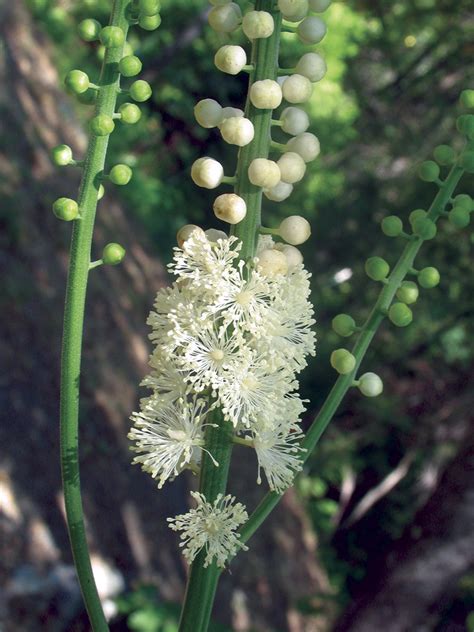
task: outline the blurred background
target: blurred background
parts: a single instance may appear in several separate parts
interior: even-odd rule
[[[438,266],[442,281],[436,289],[421,292],[413,324],[403,330],[384,324],[361,368],[382,375],[386,390],[377,400],[364,399],[357,391],[347,397],[297,483],[253,540],[250,552],[239,555],[224,574],[218,592],[212,630],[318,632],[454,632],[474,629],[474,557],[473,320],[472,229],[458,231],[442,220],[438,237],[424,246],[416,264]],[[186,510],[192,478],[184,476],[158,492],[152,479],[130,463],[127,435],[130,413],[136,409],[150,349],[145,322],[157,289],[167,283],[165,265],[170,259],[177,229],[187,222],[222,228],[211,212],[215,192],[197,188],[188,175],[194,159],[207,154],[222,161],[230,175],[236,163],[236,149],[222,142],[217,131],[200,129],[192,116],[195,102],[207,97],[241,108],[248,79],[220,74],[213,65],[214,52],[226,41],[207,26],[208,4],[203,0],[163,0],[162,25],[155,33],[132,29],[130,41],[155,92],[137,126],[119,126],[111,138],[108,165],[123,161],[135,169],[128,187],[109,187],[99,206],[94,248],[97,257],[107,241],[119,241],[128,251],[119,268],[102,268],[92,273],[86,320],[81,407],[81,455],[84,501],[95,573],[113,631],[174,632],[187,570],[164,518]],[[81,158],[86,145],[85,127],[92,110],[64,93],[62,78],[72,68],[86,70],[93,82],[99,74],[100,52],[96,44],[81,43],[75,31],[80,20],[90,16],[107,23],[111,2],[103,0],[0,2],[0,198],[2,293],[0,472],[0,623],[5,630],[88,631],[71,559],[64,521],[58,455],[58,394],[61,327],[70,227],[52,217],[51,204],[58,196],[75,197],[80,174],[74,168],[54,169],[48,155],[53,146],[67,142]],[[312,222],[313,238],[304,247],[306,265],[313,272],[313,298],[317,313],[318,354],[302,377],[302,392],[310,401],[304,425],[308,425],[336,378],[328,356],[342,341],[331,331],[331,319],[343,310],[362,323],[380,289],[363,274],[365,258],[381,254],[393,265],[404,245],[381,234],[382,217],[396,212],[406,222],[411,210],[428,207],[437,189],[417,179],[416,168],[439,143],[463,144],[455,126],[460,91],[473,86],[474,10],[469,0],[351,1],[334,3],[324,15],[329,34],[317,48],[329,64],[327,76],[317,85],[309,107],[312,130],[321,140],[322,152],[292,196],[280,205],[264,201],[265,224],[273,226],[286,214],[302,214]],[[231,487],[252,509],[265,490],[255,488],[256,462],[237,447]],[[306,50],[290,34],[282,36],[281,65],[289,68]],[[464,179],[456,192],[474,194],[473,180]]]

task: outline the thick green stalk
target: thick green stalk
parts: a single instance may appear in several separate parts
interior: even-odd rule
[[[357,371],[374,336],[401,283],[412,267],[415,258],[423,243],[422,239],[418,238],[408,242],[390,276],[387,284],[383,286],[376,303],[366,322],[362,327],[351,353],[356,357],[356,366],[350,374],[339,376],[307,433],[302,445],[305,450],[304,463],[310,457],[321,437],[353,382]],[[268,516],[283,496],[274,492],[269,492],[261,501],[246,523],[240,530],[242,542],[246,542],[255,532]],[[449,201],[463,173],[463,168],[454,166],[438,192],[429,210],[428,217],[434,221],[438,219]]]
[[[86,536],[81,494],[79,465],[78,434],[80,372],[85,303],[91,254],[91,248],[100,176],[103,172],[109,137],[92,135],[89,142],[78,199],[80,218],[74,221],[66,295],[63,332],[61,371],[60,424],[61,461],[66,517],[73,556],[85,604],[94,632],[102,632],[108,630],[93,576]],[[110,116],[114,114],[119,83],[118,63],[123,55],[123,46],[107,49],[100,77],[95,114],[104,114]],[[110,24],[122,28],[126,35],[128,29],[128,23],[125,17],[125,10],[130,0],[114,0]]]

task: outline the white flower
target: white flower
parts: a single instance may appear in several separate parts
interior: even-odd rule
[[[185,398],[189,389],[189,385],[184,378],[183,372],[178,366],[175,358],[170,357],[158,346],[150,357],[149,363],[152,369],[151,373],[143,379],[140,385],[153,389],[155,397],[166,403],[172,403],[179,399]]]
[[[248,516],[244,506],[240,503],[235,503],[235,498],[230,495],[224,496],[220,493],[212,504],[208,502],[202,494],[195,492],[190,492],[197,503],[197,507],[184,514],[179,515],[174,518],[168,518],[169,526],[172,530],[182,532],[180,536],[184,556],[190,564],[204,547],[206,554],[204,562],[204,568],[214,561],[219,567],[224,568],[227,560],[236,554],[239,548],[247,551],[247,546],[240,542],[237,528],[247,520]]]

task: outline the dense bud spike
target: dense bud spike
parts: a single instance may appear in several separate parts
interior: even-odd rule
[[[375,397],[379,395],[383,392],[383,383],[380,377],[376,374],[371,372],[367,372],[360,377],[358,381],[358,387],[360,391],[364,396],[369,397]]]
[[[440,275],[437,269],[433,267],[424,267],[418,274],[418,281],[421,286],[426,289],[430,289],[435,287],[439,284],[440,280]]]
[[[410,308],[404,303],[400,302],[395,302],[397,303],[392,304],[388,311],[388,316],[391,322],[398,327],[403,327],[407,326],[412,322],[413,318],[413,314]]]
[[[121,186],[125,185],[129,183],[132,177],[133,173],[130,167],[124,164],[116,164],[110,171],[109,176],[109,180],[113,183],[117,185]]]
[[[73,159],[72,149],[68,145],[62,144],[54,148],[51,153],[53,163],[58,166],[65,166],[71,163]]]
[[[125,36],[124,31],[120,27],[114,26],[107,26],[101,29],[99,37],[101,42],[106,48],[114,48],[119,47],[123,45],[125,41]]]
[[[388,263],[384,259],[380,257],[375,256],[368,259],[365,264],[365,269],[367,276],[373,280],[377,281],[381,281],[385,279],[389,273],[390,267]]]
[[[425,161],[419,166],[418,170],[418,174],[420,178],[424,181],[429,182],[435,182],[439,178],[440,172],[439,166],[433,161]]]
[[[62,197],[53,202],[53,212],[56,217],[64,221],[70,221],[74,220],[78,217],[79,213],[79,208],[77,203],[75,200],[68,198]]]
[[[116,243],[109,243],[104,247],[102,255],[102,260],[105,265],[118,265],[122,261],[125,256],[126,252],[124,248],[120,244]]]
[[[400,301],[406,304],[414,304],[417,300],[419,295],[419,291],[418,287],[415,282],[409,281],[403,281],[399,289],[397,290],[396,295],[399,300]]]
[[[381,224],[382,232],[386,235],[390,237],[396,237],[400,235],[403,231],[403,222],[398,216],[392,215],[383,219]]]
[[[142,62],[137,56],[133,55],[127,55],[120,60],[119,65],[119,70],[122,75],[126,77],[131,77],[135,76],[141,72],[142,68]]]
[[[141,112],[140,108],[136,105],[131,103],[123,103],[119,108],[119,112],[121,116],[121,121],[126,124],[135,124],[140,120],[141,116]]]
[[[333,351],[330,357],[330,361],[331,365],[339,374],[346,375],[352,372],[356,365],[356,359],[347,349],[341,348]]]
[[[131,97],[136,101],[139,102],[144,102],[148,100],[152,95],[152,91],[151,87],[148,82],[142,80],[137,80],[131,84],[129,92]]]
[[[76,94],[80,94],[85,92],[88,90],[90,83],[88,75],[82,71],[76,69],[69,72],[66,76],[64,81],[67,88],[71,91]]]
[[[335,332],[339,335],[343,337],[348,337],[352,335],[356,329],[356,324],[354,320],[350,315],[346,314],[338,314],[332,321],[332,327]]]
[[[114,121],[110,116],[103,114],[99,114],[90,121],[90,128],[93,134],[100,136],[104,136],[108,135],[112,133],[115,127]]]
[[[102,28],[102,26],[97,20],[93,19],[84,19],[79,23],[78,28],[78,33],[81,38],[85,41],[89,42],[94,41],[99,39],[99,35]]]

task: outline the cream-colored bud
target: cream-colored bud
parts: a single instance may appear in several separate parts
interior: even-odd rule
[[[221,182],[224,175],[223,166],[217,161],[209,157],[203,157],[198,159],[193,163],[191,171],[191,176],[194,182],[199,186],[204,188],[213,189],[220,185]]]
[[[311,97],[313,90],[313,86],[310,80],[305,76],[298,74],[293,74],[285,80],[282,87],[283,96],[289,103],[300,103],[307,102]]]
[[[270,200],[277,202],[283,201],[288,198],[291,194],[293,190],[293,185],[282,181],[280,181],[275,187],[268,189],[264,189],[264,195]]]
[[[302,20],[307,14],[309,9],[308,4],[308,0],[278,0],[278,7],[281,12],[284,19],[294,22],[298,22]]]
[[[210,25],[215,31],[228,33],[237,29],[241,23],[242,17],[241,9],[238,4],[231,2],[222,5],[216,6],[211,10],[208,16],[208,21]]]
[[[222,123],[225,119],[235,117],[242,117],[244,116],[244,112],[240,109],[228,106],[223,108],[221,114],[221,119],[220,123]]]
[[[209,242],[214,242],[214,243],[221,239],[228,239],[228,236],[224,231],[212,228],[205,231],[205,234]]]
[[[274,249],[265,249],[258,254],[257,270],[266,276],[272,277],[278,275],[285,275],[288,271],[288,263],[285,254]]]
[[[280,158],[277,163],[280,170],[281,180],[288,183],[293,184],[300,181],[304,176],[306,169],[306,165],[302,157],[298,154],[294,152],[285,152]]]
[[[280,86],[276,81],[268,79],[253,82],[250,91],[250,100],[255,107],[261,109],[275,109],[281,104],[282,98],[282,90]]]
[[[325,75],[327,70],[326,62],[320,54],[311,52],[303,55],[298,62],[295,69],[295,72],[308,78],[312,82],[320,81]]]
[[[299,154],[306,163],[315,159],[320,154],[320,143],[318,139],[314,134],[306,132],[295,137],[289,140],[286,145],[287,150]]]
[[[242,29],[246,36],[251,40],[270,37],[273,33],[274,29],[274,21],[271,14],[265,11],[250,11],[244,15],[242,22]]]
[[[247,211],[246,204],[243,198],[233,193],[228,194],[222,194],[215,199],[213,206],[214,213],[218,219],[220,219],[231,224],[238,224],[245,216]]]
[[[223,72],[233,75],[237,75],[247,63],[247,56],[245,51],[241,46],[229,45],[225,45],[220,48],[215,55],[214,60],[216,67]]]
[[[248,175],[250,182],[256,186],[262,187],[268,189],[270,189],[277,185],[281,178],[280,170],[276,162],[267,159],[257,158],[250,163],[248,170]]]
[[[293,246],[288,244],[278,243],[275,245],[275,249],[276,249],[284,254],[287,260],[288,267],[288,271],[291,271],[297,267],[298,265],[303,263],[303,256],[300,250]]]
[[[282,112],[280,116],[280,120],[282,123],[282,130],[291,135],[297,135],[303,133],[308,129],[310,122],[307,113],[302,109],[295,107],[287,107]]]
[[[311,11],[318,13],[324,12],[330,5],[331,4],[331,0],[309,0],[309,4]]]
[[[186,240],[194,233],[199,233],[204,234],[203,229],[196,225],[189,224],[182,227],[177,233],[176,237],[178,245],[181,249]]]
[[[284,219],[281,223],[278,230],[281,237],[288,243],[295,246],[303,243],[308,239],[311,234],[311,228],[309,222],[303,217],[295,215],[296,216],[290,216]]]
[[[220,129],[222,137],[227,143],[242,147],[249,144],[254,139],[254,128],[253,124],[249,119],[242,117],[231,117],[222,121],[220,125]]]
[[[305,44],[317,44],[323,39],[326,34],[326,24],[319,18],[315,16],[308,16],[297,26],[297,33],[301,42]]]
[[[212,128],[217,126],[221,120],[223,108],[221,106],[218,102],[212,99],[204,99],[199,101],[194,108],[194,112],[195,118],[199,125],[205,128]]]
[[[359,382],[358,387],[362,394],[368,397],[375,397],[379,395],[383,392],[383,383],[381,379],[377,374],[370,372],[364,374],[359,378]]]

